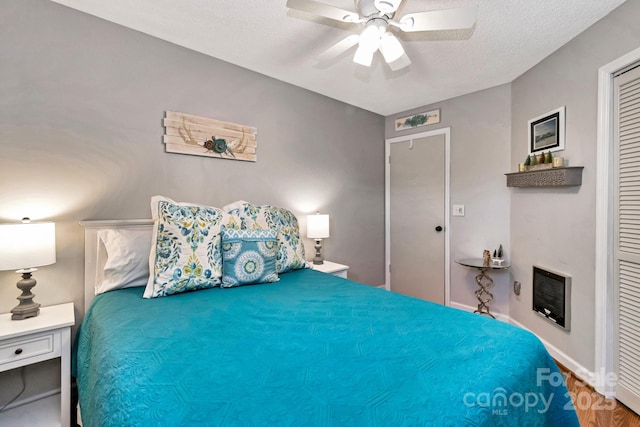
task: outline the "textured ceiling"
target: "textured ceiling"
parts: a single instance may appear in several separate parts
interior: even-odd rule
[[[396,16],[412,12],[478,5],[478,16],[475,26],[469,30],[403,34],[402,43],[412,62],[409,68],[391,72],[378,53],[370,69],[351,62],[355,48],[328,63],[318,65],[314,59],[326,49],[350,34],[358,32],[363,28],[354,24],[343,24],[287,9],[285,0],[52,0],[73,8],[234,64],[382,115],[388,115],[453,97],[510,82],[624,2],[624,0],[405,0]],[[324,2],[344,9],[355,10],[352,0],[324,0]]]

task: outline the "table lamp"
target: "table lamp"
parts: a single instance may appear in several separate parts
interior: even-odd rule
[[[30,222],[29,218],[24,218],[21,224],[0,224],[0,270],[13,270],[22,275],[22,279],[17,282],[17,286],[23,293],[17,298],[20,304],[11,310],[13,320],[20,320],[38,316],[40,304],[33,302],[34,295],[30,291],[36,284],[36,280],[32,278],[32,274],[36,271],[38,267],[52,264],[56,262],[55,238],[55,224],[51,222]]]
[[[329,228],[329,215],[316,213],[315,215],[307,215],[307,237],[315,240],[315,256],[313,259],[313,264],[319,265],[323,264],[323,258],[321,253],[322,245],[322,239],[330,237]]]

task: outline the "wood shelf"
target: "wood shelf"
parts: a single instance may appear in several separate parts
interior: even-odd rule
[[[507,178],[507,187],[555,187],[580,186],[582,182],[582,174],[583,166],[578,167],[563,167],[523,172],[509,173],[505,174]]]

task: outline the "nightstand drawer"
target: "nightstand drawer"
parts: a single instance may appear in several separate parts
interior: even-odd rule
[[[15,362],[25,359],[42,355],[49,353],[53,353],[55,348],[54,343],[54,337],[55,333],[48,333],[4,342],[0,347],[0,367],[4,364]]]

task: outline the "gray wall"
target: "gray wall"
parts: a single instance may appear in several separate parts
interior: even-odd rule
[[[384,284],[384,122],[385,118],[44,0],[11,0],[0,2],[0,222],[14,221],[24,216],[57,222],[57,263],[37,271],[36,300],[44,305],[74,301],[78,315],[82,312],[83,260],[83,235],[78,220],[144,218],[150,217],[149,197],[158,193],[179,200],[220,206],[238,199],[286,207],[299,214],[304,227],[304,213],[319,211],[331,214],[331,238],[324,240],[325,258],[350,265],[350,278],[374,286]],[[252,163],[164,153],[162,119],[167,109],[258,127],[258,163]],[[18,275],[4,271],[0,275],[0,312],[7,312],[16,304]],[[307,241],[307,253],[311,256],[313,241]],[[9,392],[2,381],[1,390]]]
[[[584,166],[582,186],[563,189],[513,189],[511,200],[511,248],[513,277],[522,283],[522,293],[520,297],[511,296],[510,311],[513,318],[545,339],[589,370],[594,371],[595,256],[596,139],[597,135],[597,74],[598,68],[640,46],[640,1],[629,0],[617,9],[520,77],[512,83],[512,97],[511,170],[526,159],[527,135],[527,121],[560,106],[566,106],[566,148],[563,154],[572,166]],[[531,276],[533,263],[572,275],[572,329],[569,334],[550,324],[531,311]]]
[[[385,138],[392,138],[444,127],[451,127],[451,166],[450,189],[451,204],[465,204],[465,217],[451,217],[450,229],[451,249],[451,302],[477,307],[477,302],[474,293],[477,288],[474,276],[479,272],[454,263],[457,258],[481,257],[484,249],[494,250],[501,243],[507,258],[511,258],[509,243],[509,204],[510,192],[505,185],[506,181],[504,173],[509,172],[510,128],[511,124],[510,107],[511,91],[507,84],[385,117]],[[395,131],[395,119],[430,110],[440,107],[441,123],[398,132]],[[491,305],[492,311],[508,314],[510,279],[508,271],[492,274],[495,283],[491,290],[495,298]]]
[[[451,204],[466,204],[466,217],[451,217],[451,259],[480,255],[481,250],[502,241],[512,266],[511,271],[497,276],[492,307],[530,329],[588,370],[594,371],[595,249],[595,203],[597,100],[597,74],[598,68],[640,46],[640,27],[636,24],[640,14],[640,0],[630,0],[510,84],[463,96],[386,117],[385,136],[389,138],[450,125],[452,132],[451,180]],[[527,155],[527,121],[562,105],[566,106],[566,150],[558,154],[567,158],[570,165],[585,167],[582,187],[558,189],[506,189],[504,173],[514,171]],[[531,311],[531,270],[535,263],[573,276],[572,329],[569,334],[548,323]],[[473,273],[451,262],[451,302],[475,305]],[[394,119],[433,108],[441,108],[442,123],[403,132],[394,132]],[[510,289],[513,279],[522,282],[522,294],[517,298]]]

